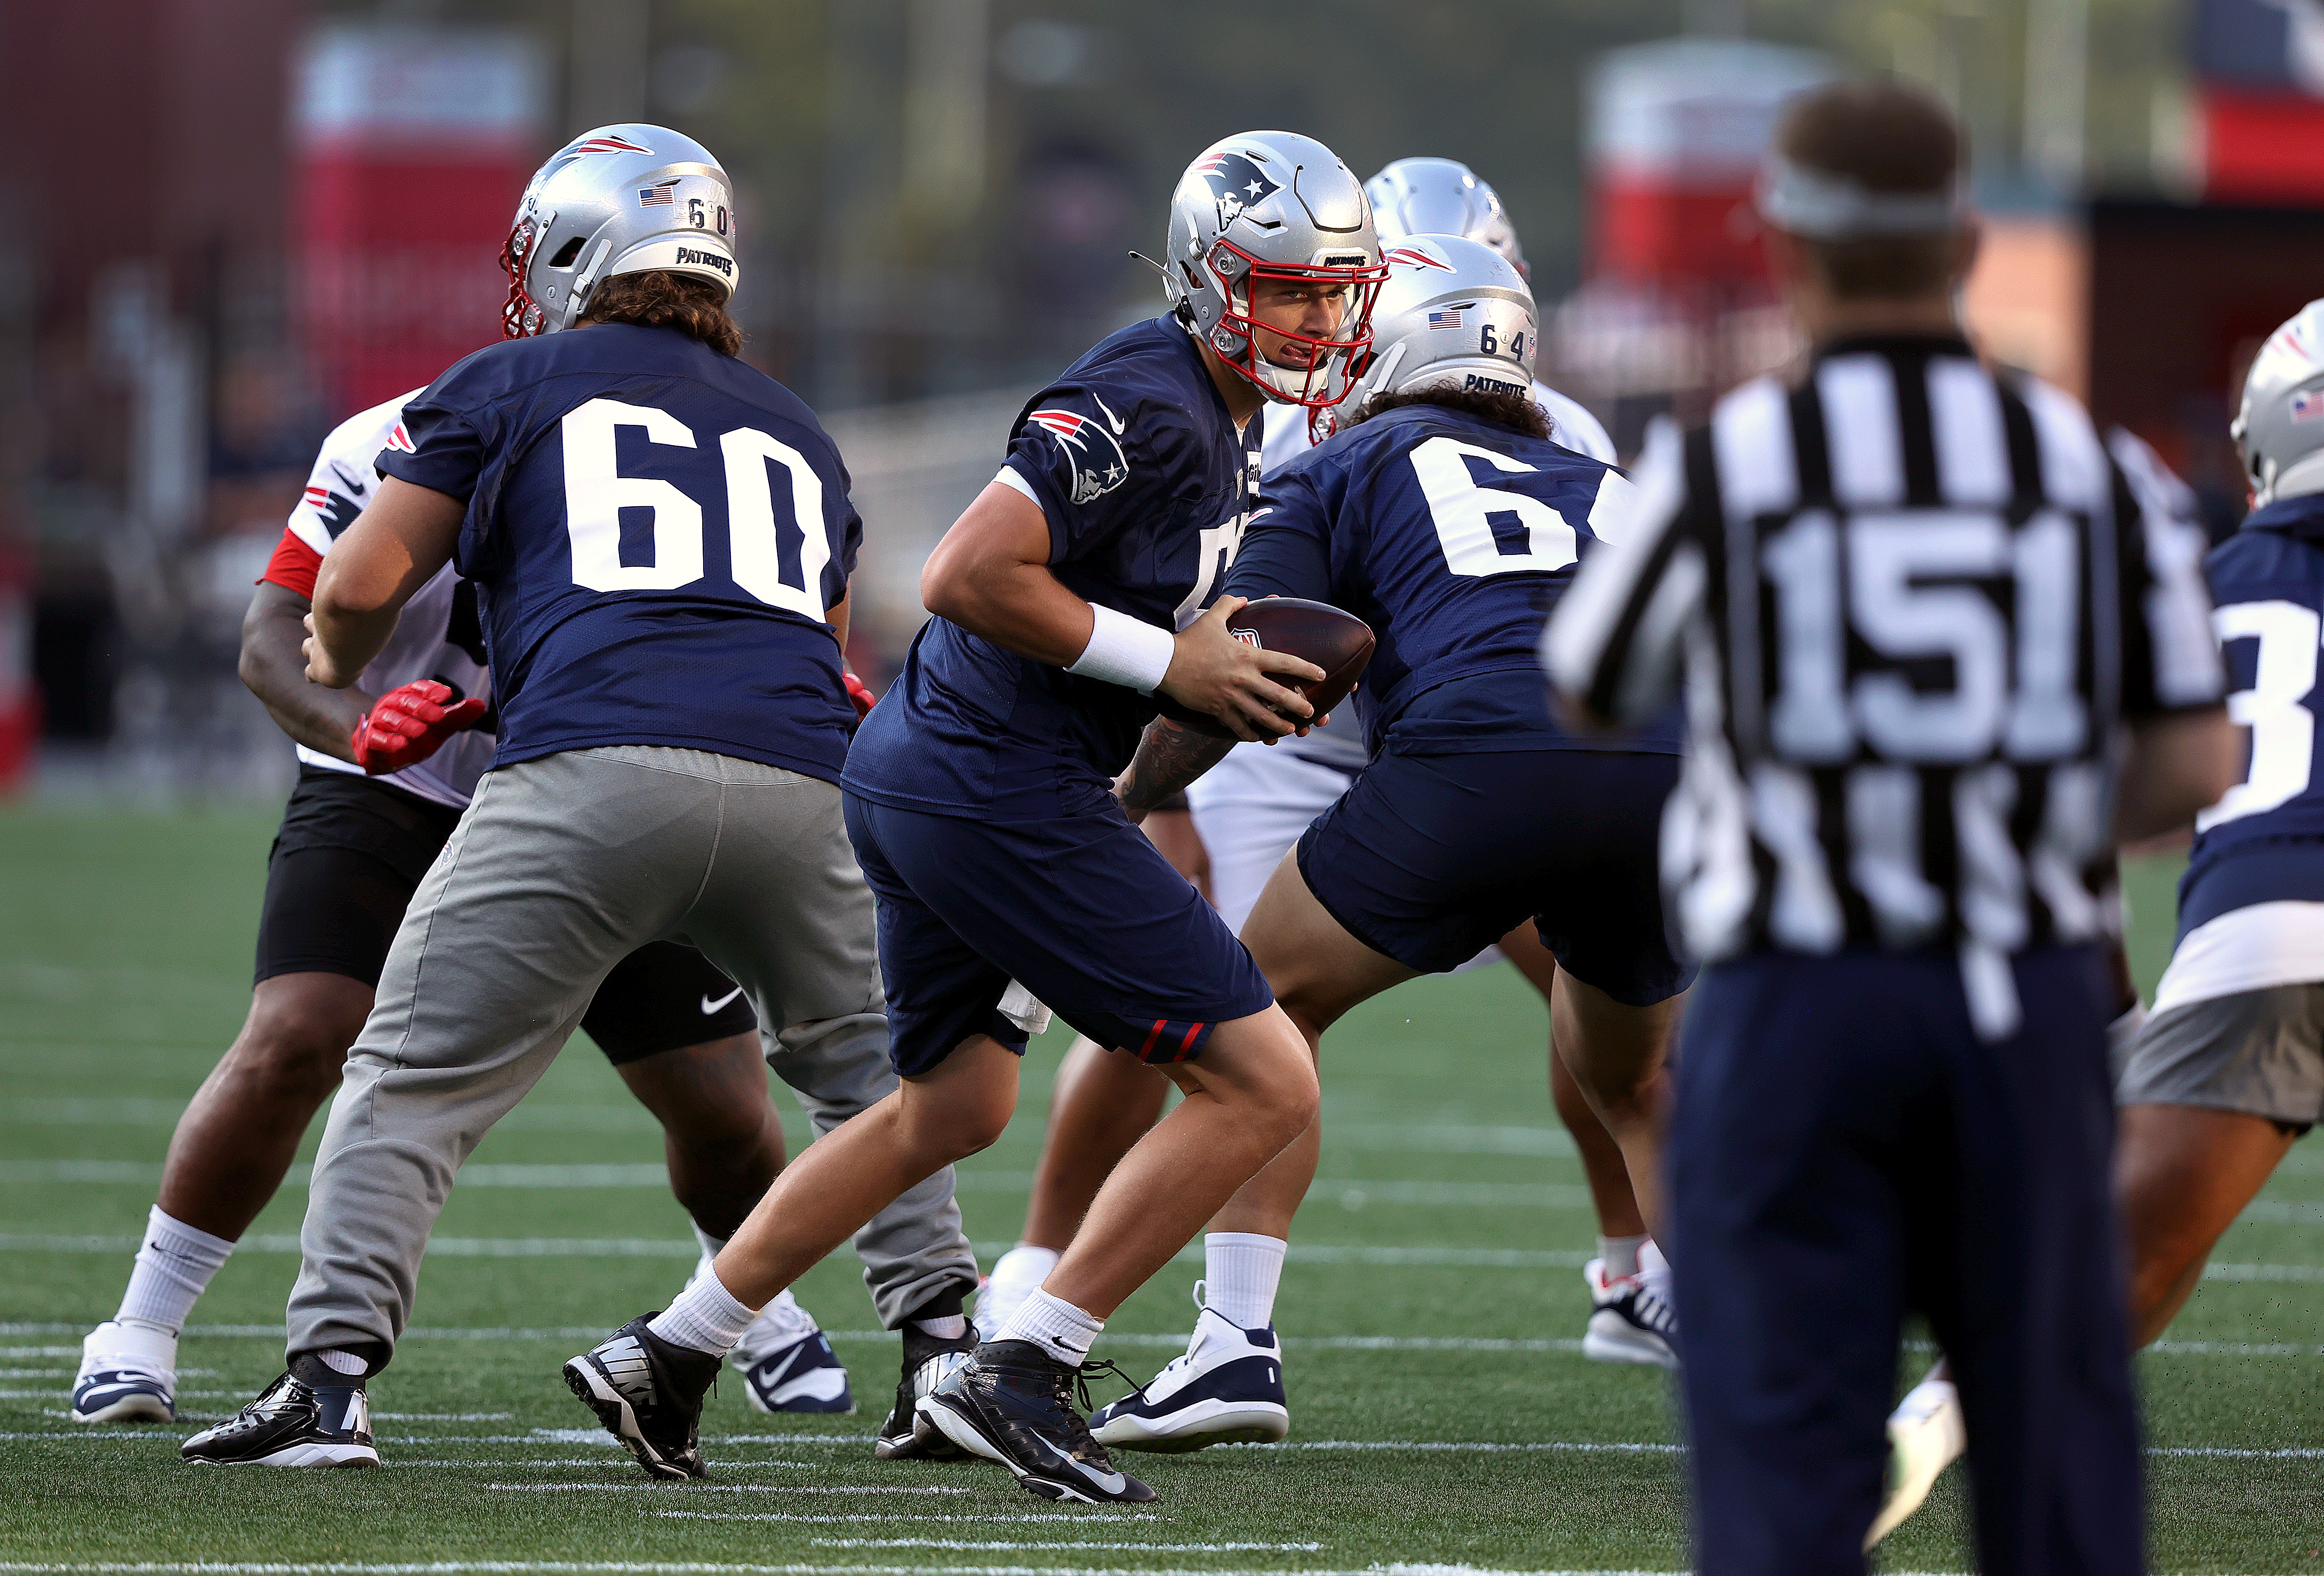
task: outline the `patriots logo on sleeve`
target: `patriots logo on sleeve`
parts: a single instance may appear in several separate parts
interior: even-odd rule
[[[1107,424],[1067,410],[1050,408],[1034,410],[1026,419],[1047,432],[1065,454],[1075,475],[1070,502],[1077,506],[1089,503],[1120,485],[1130,474],[1125,454]]]
[[[1247,208],[1258,206],[1279,189],[1279,184],[1268,177],[1249,155],[1240,152],[1228,152],[1211,154],[1196,162],[1193,171],[1203,175],[1218,205],[1220,225],[1222,229]]]

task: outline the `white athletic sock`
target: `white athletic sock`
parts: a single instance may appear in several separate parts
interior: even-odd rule
[[[1259,1330],[1271,1325],[1273,1306],[1287,1250],[1286,1240],[1259,1234],[1214,1231],[1204,1236],[1206,1306],[1242,1330]]]
[[[180,1222],[154,1206],[151,1211],[144,1241],[135,1256],[133,1272],[116,1316],[116,1322],[144,1323],[175,1336],[182,1328],[188,1314],[215,1274],[233,1250],[235,1244]]]
[[[367,1372],[369,1365],[364,1359],[354,1353],[335,1348],[316,1352],[317,1359],[335,1373],[355,1377],[364,1377]]]
[[[1102,1331],[1104,1322],[1037,1287],[1027,1296],[992,1340],[1031,1341],[1057,1360],[1078,1366],[1086,1359],[1096,1336]]]
[[[968,1322],[964,1314],[955,1313],[927,1319],[908,1321],[914,1328],[934,1339],[958,1341],[966,1334]]]
[[[1598,1238],[1598,1256],[1603,1262],[1603,1274],[1608,1282],[1639,1274],[1639,1255],[1641,1248],[1649,1241],[1648,1235],[1643,1234]]]
[[[708,1233],[698,1225],[690,1222],[693,1232],[701,1249],[705,1263],[715,1258],[730,1239],[715,1237]]]
[[[759,1313],[736,1300],[714,1273],[696,1278],[671,1303],[669,1308],[649,1322],[648,1330],[664,1341],[723,1358],[733,1347]]]
[[[1042,1284],[1059,1260],[1058,1250],[1021,1242],[996,1261],[985,1288],[978,1295],[976,1324],[985,1339],[991,1339],[1027,1296]]]

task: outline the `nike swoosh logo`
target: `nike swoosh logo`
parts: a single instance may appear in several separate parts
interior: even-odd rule
[[[703,1015],[707,1016],[714,1014],[736,999],[742,992],[742,988],[738,986],[725,995],[714,1001],[706,992],[701,999],[700,1009]]]
[[[1073,1457],[1061,1452],[1047,1439],[1036,1435],[1036,1440],[1061,1464],[1072,1469],[1087,1480],[1110,1495],[1120,1495],[1126,1484],[1126,1476],[1120,1472],[1098,1473]]]
[[[1093,393],[1092,398],[1105,417],[1113,434],[1117,437],[1123,435],[1126,430],[1126,424],[1113,413],[1102,398]]]

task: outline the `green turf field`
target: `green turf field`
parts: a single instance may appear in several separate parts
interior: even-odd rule
[[[709,1484],[649,1486],[561,1387],[560,1361],[681,1283],[694,1250],[681,1213],[652,1176],[658,1134],[584,1041],[482,1148],[441,1221],[408,1342],[373,1393],[385,1472],[224,1471],[180,1465],[175,1428],[79,1429],[61,1415],[82,1332],[115,1308],[175,1114],[241,1021],[270,816],[14,809],[0,814],[0,1571],[1363,1571],[1397,1565],[1585,1571],[1683,1570],[1686,1553],[1674,1418],[1661,1373],[1589,1364],[1575,1350],[1587,1301],[1577,1269],[1592,1240],[1580,1174],[1543,1090],[1544,1010],[1509,969],[1410,985],[1355,1015],[1327,1045],[1325,1175],[1302,1217],[1280,1306],[1296,1418],[1288,1446],[1135,1459],[1162,1498],[1143,1513],[1047,1506],[992,1468],[875,1464],[869,1437],[893,1391],[896,1342],[876,1332],[852,1260],[827,1262],[798,1287],[852,1369],[863,1413],[785,1422],[752,1415],[730,1384],[706,1416]],[[2222,1247],[2211,1279],[2142,1372],[2151,1434],[2155,1571],[2324,1571],[2324,1158],[2308,1144]],[[198,1309],[180,1354],[180,1405],[194,1419],[228,1413],[273,1377],[304,1194],[294,1185],[266,1212]],[[1060,1035],[1035,1044],[1020,1119],[1002,1143],[963,1169],[963,1203],[986,1262],[1018,1226]],[[1177,1265],[1122,1309],[1098,1350],[1143,1376],[1184,1341],[1194,1267]],[[1959,1491],[1953,1482],[1882,1553],[1888,1571],[1963,1570]],[[2170,869],[2135,870],[2136,964],[2150,985],[2170,940]]]

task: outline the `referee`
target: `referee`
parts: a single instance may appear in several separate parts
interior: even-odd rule
[[[1832,85],[1798,99],[1784,119],[1757,196],[1772,262],[1812,351],[1794,382],[1762,378],[1724,398],[1706,428],[1650,439],[1635,533],[1586,562],[1544,641],[1554,684],[1580,713],[1615,723],[1647,719],[1687,675],[1692,754],[1665,819],[1664,875],[1687,948],[1708,963],[1689,1010],[1678,1064],[1670,1210],[1703,1574],[1858,1572],[1883,1485],[1884,1433],[1904,1315],[1920,1311],[1952,1359],[1967,1423],[1982,1571],[2141,1572],[2139,1457],[2107,1171],[2113,1126],[2103,1028],[2112,1007],[2098,952],[2117,912],[2107,871],[2115,845],[2181,825],[2229,785],[2233,751],[2186,492],[2134,438],[2101,435],[2068,395],[1978,362],[1951,307],[1976,249],[1957,126],[1923,94],[1886,82]]]

